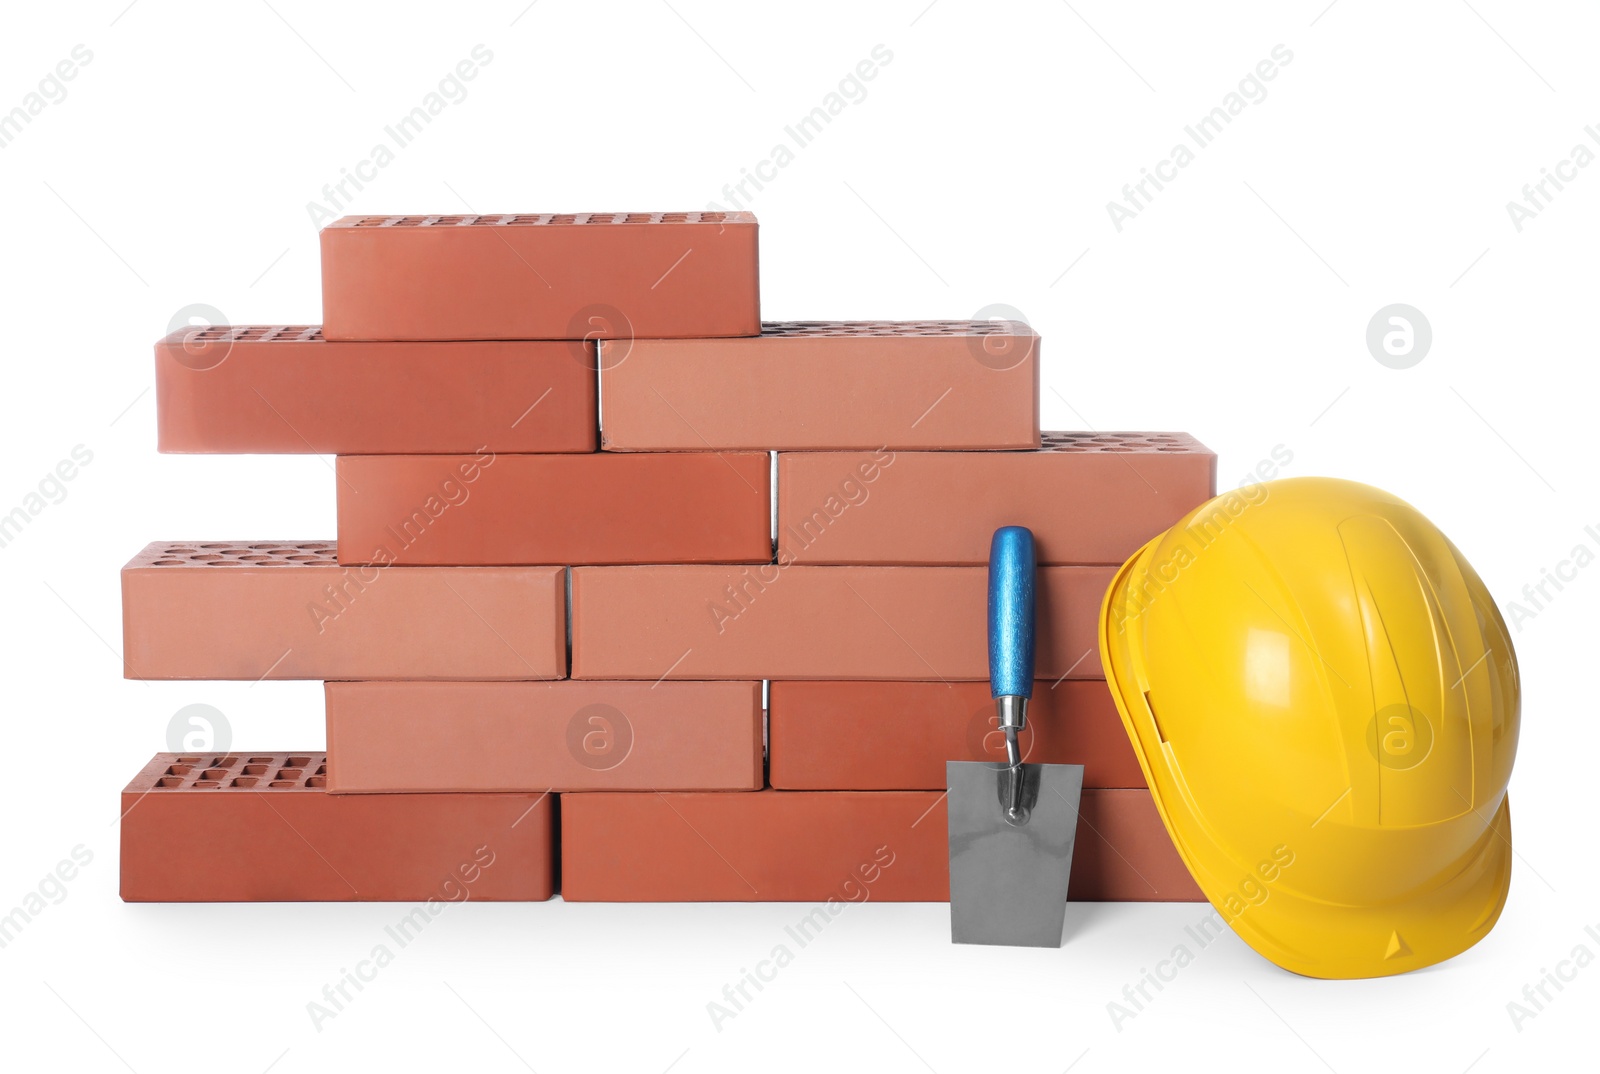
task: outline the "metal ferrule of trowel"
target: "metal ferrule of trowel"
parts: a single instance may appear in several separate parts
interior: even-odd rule
[[[1004,736],[1006,755],[1006,781],[1005,808],[1007,818],[1015,822],[1024,819],[1024,773],[1019,738],[1026,724],[1028,696],[1015,694],[1003,694],[995,697],[998,725]]]

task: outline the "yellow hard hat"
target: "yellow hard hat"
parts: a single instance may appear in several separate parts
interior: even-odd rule
[[[1382,490],[1338,479],[1296,478],[1248,486],[1205,503],[1142,548],[1119,570],[1101,606],[1100,643],[1106,674],[1166,829],[1206,897],[1245,942],[1280,967],[1316,978],[1364,978],[1405,972],[1453,957],[1487,934],[1503,908],[1512,865],[1507,791],[1519,729],[1519,672],[1507,628],[1483,583],[1456,547],[1415,508]]]

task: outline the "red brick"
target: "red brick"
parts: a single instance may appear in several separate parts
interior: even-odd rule
[[[1040,564],[1121,564],[1146,542],[1214,495],[1216,458],[1209,449],[1182,433],[1048,433],[1039,452],[799,452],[778,455],[778,552],[799,563],[821,564],[985,565],[993,532],[1002,525],[1024,525],[1034,532]]]
[[[342,456],[337,462],[339,560],[343,563],[391,563],[412,565],[559,564],[621,564],[675,562],[769,562],[771,558],[770,457],[763,453],[683,454],[487,455],[474,456]]]
[[[563,567],[450,568],[339,567],[331,542],[257,542],[156,542],[139,554],[122,571],[125,676],[138,679],[531,679],[563,677],[565,670],[565,592]]]
[[[998,731],[995,708],[987,682],[772,682],[769,701],[770,781],[775,788],[803,790],[880,790],[942,789],[946,783],[947,760],[1004,760],[1004,740]],[[1106,683],[1098,680],[1037,681],[1021,742],[1029,762],[1084,764],[1086,787],[1145,787],[1145,780]]]
[[[563,898],[571,902],[773,901],[948,901],[948,836],[944,794],[930,791],[765,791],[749,794],[576,794],[563,796],[561,805]],[[1073,901],[1204,901],[1162,826],[1148,790],[1085,789],[1068,896]]]
[[[330,792],[432,792],[632,790],[755,790],[763,781],[762,699],[760,682],[330,682],[326,684]]]
[[[765,679],[986,680],[988,676],[986,629],[987,569],[979,567],[819,567],[766,565],[760,566],[648,566],[574,569],[572,576],[572,676],[589,679]],[[1114,567],[1046,567],[1038,571],[1038,677],[1102,678],[1095,630],[1100,604]]]
[[[750,213],[690,212],[686,213],[373,217],[346,217],[321,230],[324,330],[334,340],[563,339],[755,335],[760,330],[756,219]]]
[[[156,755],[122,792],[121,897],[130,902],[331,901],[511,901],[548,899],[554,892],[554,799],[544,794],[416,794],[336,796],[323,789],[325,764],[320,752]]]
[[[778,322],[763,324],[761,336],[741,339],[634,340],[624,359],[603,361],[603,444],[608,450],[1033,448],[1039,445],[1039,340],[1029,327],[1016,322],[918,321],[914,322]]]
[[[159,449],[171,453],[278,453],[359,454],[466,452],[587,452],[595,449],[597,424],[594,344],[563,341],[481,342],[327,342],[315,326],[220,326],[200,330],[180,329],[155,345]]]

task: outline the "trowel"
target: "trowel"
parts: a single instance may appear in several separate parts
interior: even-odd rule
[[[947,773],[952,941],[959,944],[1059,947],[1062,941],[1066,899],[1084,775],[1082,765],[1023,763],[1019,742],[1033,685],[1035,657],[1035,556],[1033,534],[1025,527],[1009,526],[996,530],[991,543],[988,580],[988,641],[991,690],[1006,748],[1006,761],[948,761]]]

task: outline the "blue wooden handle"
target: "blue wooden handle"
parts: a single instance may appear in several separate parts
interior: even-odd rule
[[[1008,526],[996,530],[991,543],[988,580],[988,636],[991,691],[994,697],[1009,695],[1031,697],[1035,660],[1035,556],[1033,535],[1026,527]]]

